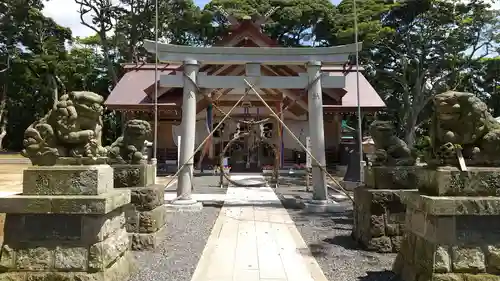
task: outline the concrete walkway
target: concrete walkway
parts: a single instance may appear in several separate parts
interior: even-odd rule
[[[309,250],[290,217],[273,191],[270,187],[251,188],[229,187],[224,205],[211,233],[191,281],[317,281],[328,281]]]

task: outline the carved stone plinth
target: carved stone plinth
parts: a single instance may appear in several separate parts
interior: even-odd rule
[[[500,223],[500,198],[491,196],[486,197],[452,196],[443,197],[422,195],[417,192],[408,192],[403,195],[403,201],[407,203],[406,230],[399,252],[392,270],[405,281],[417,281],[424,280],[443,281],[447,280],[462,281],[500,280]]]
[[[355,209],[354,207],[354,228],[352,234],[353,238],[364,248],[371,251],[382,252],[398,252],[400,247],[402,236],[404,230],[405,206],[401,203],[400,198],[401,190],[376,189],[372,189],[364,187],[359,187],[354,190]]]
[[[1,251],[0,262],[0,280],[17,280],[21,281],[34,280],[76,280],[117,281],[127,280],[133,270],[133,262],[129,250],[129,241],[125,226],[124,208],[130,201],[130,192],[126,190],[113,190],[113,170],[107,165],[97,165],[95,166],[74,166],[30,167],[24,174],[23,194],[0,198],[0,212],[7,213],[4,229],[4,240]]]
[[[352,236],[365,249],[378,252],[398,252],[404,230],[404,225],[406,208],[400,199],[400,194],[411,190],[415,190],[418,175],[419,167],[409,166],[396,167],[380,166],[365,168],[366,181],[366,185],[358,187],[354,189],[354,198],[355,202],[354,213],[354,224]]]
[[[416,184],[422,172],[423,167],[413,166],[374,166],[370,167],[365,167],[365,185],[370,188],[377,189],[404,190],[413,189],[417,189]]]
[[[439,167],[435,169],[419,169],[420,174],[417,187],[420,193],[424,195],[437,196],[500,196],[500,168],[490,167],[468,167],[466,172],[461,171],[457,168],[453,167]]]
[[[133,250],[144,250],[153,249],[166,238],[166,233],[167,211],[164,202],[164,193],[165,187],[161,185],[154,185],[156,177],[156,166],[148,164],[118,164],[113,166],[114,172],[115,188],[122,189],[128,189],[131,193],[131,203],[126,208],[126,228],[130,238],[130,248]]]
[[[156,165],[148,164],[114,164],[112,166],[114,170],[114,188],[131,187],[137,187],[146,186],[150,185],[155,184],[156,176]]]
[[[166,233],[167,211],[164,202],[164,187],[160,185],[151,185],[146,187],[142,187],[130,188],[131,192],[131,204],[127,206],[126,215],[126,226],[130,239],[130,245],[132,250],[144,250],[153,249],[166,238]]]

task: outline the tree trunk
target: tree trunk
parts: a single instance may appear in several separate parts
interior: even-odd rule
[[[416,130],[417,118],[410,116],[410,118],[408,118],[406,127],[405,128],[405,142],[407,143],[408,147],[412,148],[415,144],[416,140]]]
[[[117,84],[118,80],[114,67],[109,55],[109,48],[106,35],[104,30],[104,32],[100,32],[100,37],[101,41],[102,49],[106,62],[107,68],[108,68],[108,72],[112,80],[113,87]]]
[[[7,114],[6,105],[7,97],[8,83],[8,79],[9,69],[6,69],[4,73],[4,77],[5,77],[2,91],[0,95],[0,151],[4,150],[3,149],[3,141],[7,133],[6,129],[7,125]],[[10,67],[9,62],[7,67]],[[8,60],[10,59],[8,56]]]
[[[1,116],[2,116],[1,120],[0,133],[0,151],[3,151],[3,141],[5,137],[7,134],[6,128],[8,123],[7,118],[7,113],[5,109],[2,109],[1,112]],[[5,108],[5,106],[2,107]]]
[[[53,108],[56,108],[57,106],[59,94],[58,93],[58,85],[56,80],[54,76],[52,75],[50,75],[49,78],[50,82],[49,80],[53,93]]]

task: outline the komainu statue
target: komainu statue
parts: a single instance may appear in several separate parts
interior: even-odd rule
[[[370,126],[370,133],[373,139],[375,148],[375,158],[372,164],[375,166],[411,166],[415,164],[415,159],[412,155],[411,151],[405,142],[396,136],[395,128],[392,122],[388,121],[376,120]]]
[[[476,166],[500,166],[500,123],[493,118],[488,109],[487,105],[471,93],[448,91],[435,96],[433,100],[435,110],[431,126],[430,137],[430,151],[427,162],[431,161],[436,164],[445,165],[458,165],[457,150],[460,150],[467,165]]]
[[[123,135],[118,138],[111,146],[107,148],[108,152],[108,160],[110,164],[139,164],[144,162],[144,157],[146,154],[146,141],[151,135],[152,130],[149,122],[142,120],[134,119],[126,122]]]
[[[46,166],[60,164],[59,160],[62,158],[90,158],[94,159],[106,156],[106,150],[101,146],[103,103],[103,97],[95,93],[82,91],[78,91],[63,95],[54,107],[44,117],[30,125],[25,131],[24,136],[23,144],[25,148],[22,152],[22,155],[30,159],[33,165]]]

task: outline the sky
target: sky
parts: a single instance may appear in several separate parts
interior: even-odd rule
[[[51,0],[44,3],[45,7],[43,11],[44,15],[52,18],[59,24],[65,27],[70,27],[73,33],[73,36],[84,37],[88,36],[93,35],[93,31],[87,27],[80,24],[80,16],[78,10],[80,6],[72,0]],[[201,7],[207,4],[211,0],[193,0],[197,5]],[[333,3],[337,3],[341,0],[332,0]]]
[[[71,28],[73,36],[84,37],[88,36],[93,35],[93,31],[87,27],[83,26],[80,22],[80,18],[78,10],[79,6],[72,0],[52,0],[45,3],[45,7],[43,13],[47,16],[51,17],[59,24],[63,26]],[[207,4],[211,0],[193,0],[197,5],[201,7]],[[500,0],[496,0],[495,7],[500,8]],[[340,2],[340,0],[332,0],[333,3],[336,4]]]

